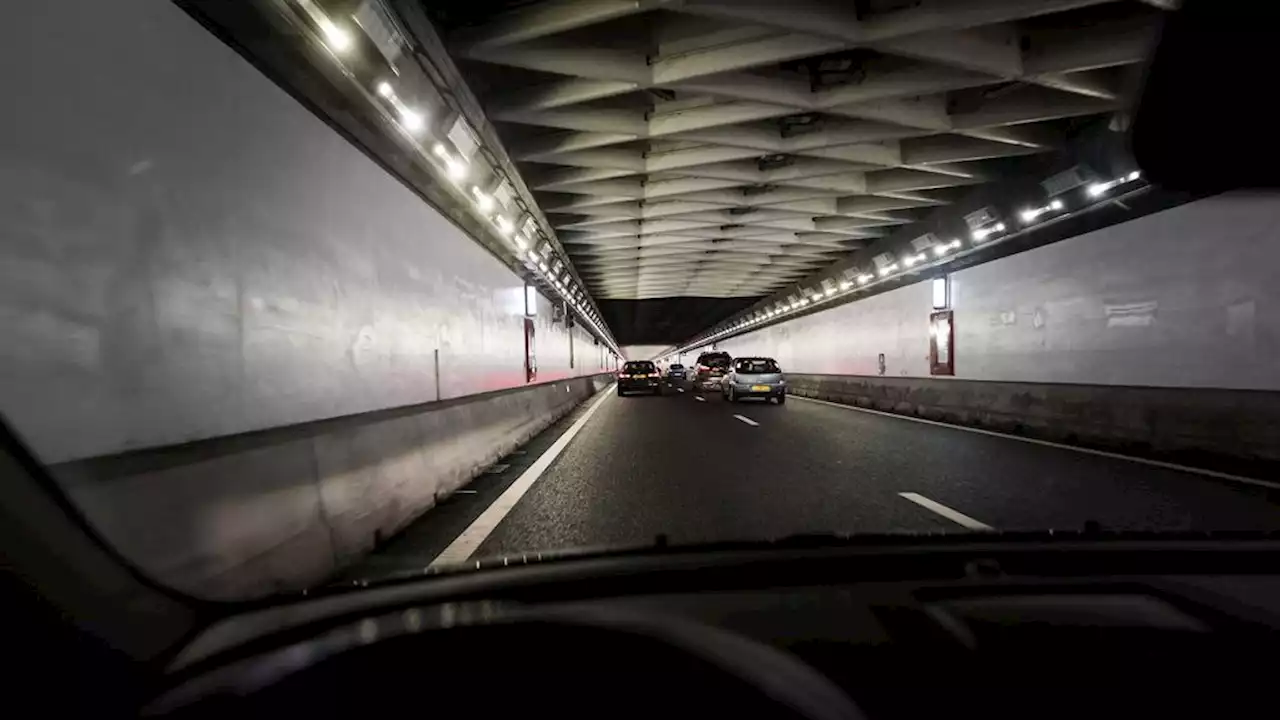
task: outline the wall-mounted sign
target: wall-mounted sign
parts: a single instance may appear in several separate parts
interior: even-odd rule
[[[932,303],[933,309],[938,310],[949,308],[949,276],[943,275],[932,279]]]
[[[931,375],[954,376],[954,340],[953,311],[947,310],[930,314],[930,369]]]
[[[448,138],[452,143],[460,156],[468,160],[473,156],[479,146],[474,132],[463,118],[459,117],[448,133]]]
[[[989,206],[964,215],[964,220],[971,231],[976,230],[996,221],[996,217]]]

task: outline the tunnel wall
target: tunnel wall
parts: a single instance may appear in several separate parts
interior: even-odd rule
[[[868,406],[1009,429],[1035,430],[1064,440],[1121,445],[1187,455],[1280,459],[1280,317],[1268,310],[1277,306],[1276,268],[1280,266],[1280,198],[1238,193],[1209,198],[953,273],[951,295],[955,334],[955,377],[930,377],[928,318],[933,309],[930,283],[920,282],[730,339],[717,345],[733,355],[773,355],[798,380],[795,391]],[[877,355],[885,353],[885,374],[880,377]]]
[[[523,284],[520,278],[170,2],[52,0],[15,6],[0,27],[0,79],[11,99],[0,119],[0,408],[45,461],[60,462],[406,406],[524,385]],[[563,324],[551,324],[549,302],[542,298],[538,318],[539,381],[597,373],[599,362],[569,364],[569,336]],[[585,348],[591,339],[579,329],[574,340]]]
[[[956,272],[950,276],[955,332],[955,379],[1144,386],[1280,390],[1280,316],[1270,311],[1280,300],[1275,268],[1280,267],[1280,197],[1233,194],[1209,198]],[[791,371],[805,373],[878,375],[877,354],[886,354],[886,376],[930,377],[928,321],[932,308],[930,283],[920,282],[723,341],[719,346],[734,355],[758,353],[774,356]]]
[[[621,350],[624,357],[629,360],[649,360],[657,358],[665,352],[672,349],[672,345],[634,345],[630,346],[623,346]]]

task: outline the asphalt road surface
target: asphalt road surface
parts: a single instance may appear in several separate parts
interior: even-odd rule
[[[671,543],[771,538],[803,533],[967,532],[988,527],[1001,530],[1081,529],[1091,520],[1108,529],[1186,530],[1191,529],[1280,530],[1280,508],[1259,492],[1197,474],[793,398],[782,406],[757,402],[730,403],[713,393],[700,400],[690,390],[655,396],[616,397],[610,389],[593,411],[594,399],[536,439],[492,477],[483,476],[473,489],[431,511],[375,558],[367,573],[426,566],[578,420],[589,415],[558,456],[489,531],[471,557],[479,558],[541,551],[646,544],[665,533]]]

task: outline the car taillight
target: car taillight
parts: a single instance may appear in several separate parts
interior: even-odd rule
[[[619,374],[618,378],[623,379],[629,379],[631,375],[627,374]]]
[[[653,373],[648,376],[651,378],[657,378],[661,376],[657,373]]]

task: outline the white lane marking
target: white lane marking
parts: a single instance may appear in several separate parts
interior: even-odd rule
[[[740,415],[734,415],[733,417],[741,421],[742,422],[752,426],[757,426],[760,424],[753,420],[744,416]]]
[[[900,492],[898,496],[917,504],[970,530],[987,531],[993,531],[993,527],[928,498],[912,492]]]
[[[788,394],[792,398],[833,407],[914,422],[1056,448],[1092,455],[1128,461],[1187,473],[1204,475],[1220,479],[1274,489],[1280,489],[1280,483],[1273,482],[1207,469],[1181,465],[1174,463],[1116,453],[994,431],[876,410],[796,395]]]
[[[603,395],[563,434],[536,460],[488,507],[430,563],[430,567],[458,564],[468,559],[536,482],[608,398],[612,396],[612,385],[603,391]]]
[[[679,393],[683,393],[685,392],[684,388],[677,388],[677,389]]]
[[[705,398],[699,395],[696,395],[694,399],[700,402],[706,402]]]

